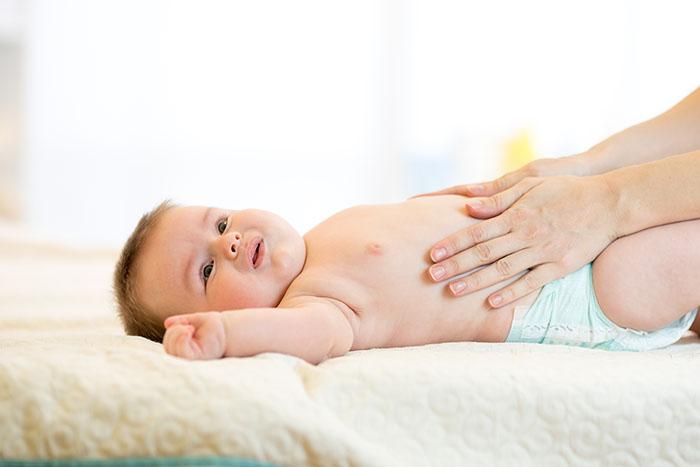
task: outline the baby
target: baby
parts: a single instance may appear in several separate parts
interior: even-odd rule
[[[430,279],[428,268],[432,263],[427,253],[434,241],[478,221],[465,215],[463,197],[449,195],[414,198],[401,203],[353,207],[332,216],[301,237],[283,218],[262,210],[229,210],[164,203],[142,218],[127,242],[116,268],[114,285],[120,315],[128,333],[162,342],[167,353],[190,359],[212,359],[227,356],[246,357],[269,351],[293,355],[315,364],[355,349],[408,346],[455,341],[556,343],[615,350],[647,350],[667,346],[678,340],[695,322],[700,295],[697,279],[700,266],[700,219],[656,227],[616,240],[593,263],[506,306],[493,310],[486,301],[489,294],[521,276],[517,275],[495,285],[459,298]]]

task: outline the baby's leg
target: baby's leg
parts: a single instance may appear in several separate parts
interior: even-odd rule
[[[660,329],[700,305],[700,219],[653,227],[616,240],[597,257],[593,264],[593,283],[598,301],[605,315],[619,326],[646,331]]]

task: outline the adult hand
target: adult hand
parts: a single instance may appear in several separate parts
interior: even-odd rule
[[[567,175],[531,176],[533,165],[528,166],[477,188],[473,186],[456,187],[438,192],[469,195],[482,194],[488,196],[466,200],[470,216],[487,219],[455,233],[437,243],[431,251],[431,258],[437,263],[430,267],[430,275],[437,281],[444,281],[480,266],[487,266],[467,276],[450,282],[449,287],[454,295],[459,296],[490,286],[529,269],[522,277],[491,295],[488,300],[492,307],[501,307],[536,290],[545,284],[576,270],[591,261],[611,242],[617,237],[616,201],[604,178],[597,176],[584,177]],[[567,168],[550,159],[539,162],[541,173],[563,170]],[[569,166],[567,170],[584,172],[582,167],[576,169]]]
[[[477,196],[492,196],[509,188],[527,177],[544,177],[558,175],[571,175],[584,176],[593,174],[593,162],[597,157],[593,154],[587,152],[571,156],[558,158],[544,158],[533,161],[516,170],[490,182],[480,184],[460,185],[429,193],[422,194],[417,196],[428,196],[450,194],[455,194],[472,197]]]

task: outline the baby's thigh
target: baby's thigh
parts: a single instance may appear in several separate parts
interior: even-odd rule
[[[604,313],[619,326],[648,331],[662,328],[700,304],[700,219],[653,227],[616,240],[597,257],[593,264],[593,281],[597,299]]]

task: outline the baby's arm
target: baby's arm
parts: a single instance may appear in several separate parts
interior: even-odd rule
[[[605,315],[619,326],[646,331],[660,329],[700,305],[700,219],[696,219],[650,228],[616,240],[597,257],[593,264],[593,281],[597,299]]]
[[[328,358],[345,354],[351,348],[354,338],[353,328],[342,310],[330,300],[315,299],[300,303],[290,308],[257,308],[218,312],[207,312],[173,316],[165,321],[166,332],[163,343],[167,353],[190,359],[211,359],[225,356],[244,357],[266,352],[277,352],[297,356],[313,364],[317,364]]]

